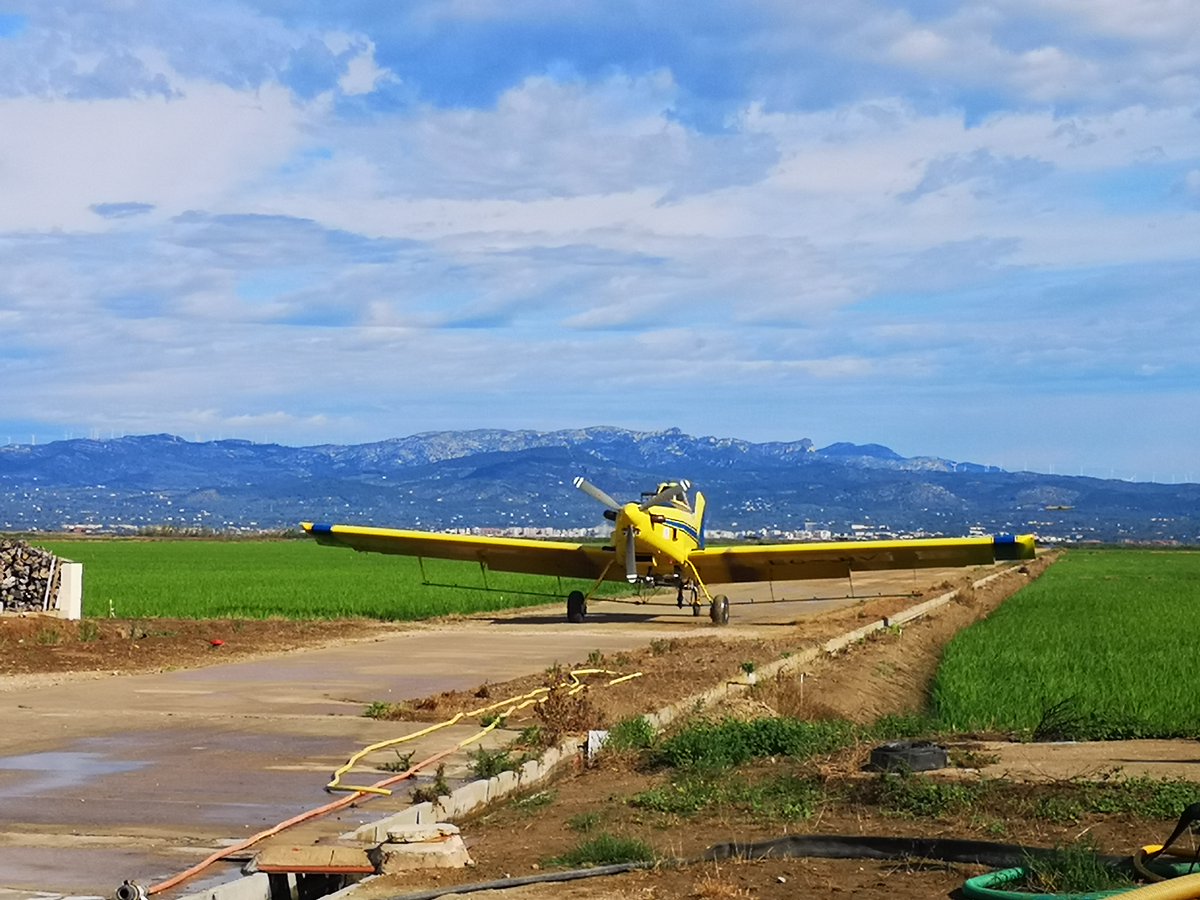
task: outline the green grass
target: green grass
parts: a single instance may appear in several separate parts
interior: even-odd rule
[[[628,802],[636,808],[671,815],[688,816],[717,807],[730,807],[744,810],[766,820],[779,821],[795,821],[811,818],[826,796],[818,780],[786,773],[757,778],[706,773],[687,775],[636,795]]]
[[[1006,889],[1015,889],[1043,894],[1062,895],[1133,888],[1134,883],[1130,875],[1105,861],[1094,838],[1089,835],[1078,842],[1059,846],[1050,854],[1030,858],[1026,861],[1024,878],[1004,885]]]
[[[626,862],[652,862],[656,857],[652,848],[644,842],[634,838],[614,836],[606,832],[582,842],[561,856],[546,860],[547,865],[570,868],[607,865]]]
[[[839,750],[855,741],[857,732],[852,724],[839,720],[811,722],[785,718],[761,718],[748,722],[728,720],[717,723],[697,723],[673,735],[662,742],[655,754],[657,761],[674,768],[717,771],[738,766],[756,759],[780,756],[801,760]]]
[[[438,560],[425,560],[425,572],[430,581],[471,586],[453,589],[424,586],[417,559],[323,547],[309,540],[176,540],[57,540],[38,543],[57,555],[85,563],[84,615],[104,617],[111,611],[119,618],[169,617],[182,618],[283,618],[306,619],[365,618],[388,620],[413,620],[448,614],[460,614],[550,603],[574,589],[589,589],[590,583],[541,576],[487,572],[487,592],[478,565]],[[612,591],[625,590],[623,585],[604,585]],[[550,596],[527,596],[523,590]]]
[[[1110,551],[1073,551],[985,620],[958,635],[946,649],[931,692],[934,711],[943,728],[951,730],[999,730],[1019,732],[1041,739],[1112,739],[1200,736],[1200,704],[1195,696],[1200,673],[1200,552]]]

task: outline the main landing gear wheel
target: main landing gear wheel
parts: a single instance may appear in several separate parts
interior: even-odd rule
[[[567,618],[570,623],[582,623],[586,617],[587,609],[586,597],[581,591],[572,591],[567,598]]]
[[[710,608],[710,617],[713,623],[718,626],[727,625],[729,621],[729,601],[726,595],[718,595],[713,598]]]

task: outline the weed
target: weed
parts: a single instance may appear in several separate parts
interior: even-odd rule
[[[705,777],[694,776],[684,778],[637,794],[629,801],[634,807],[660,813],[682,815],[694,814],[714,803],[718,798],[718,790],[715,780]]]
[[[82,642],[91,642],[100,638],[100,627],[92,620],[85,619],[79,622],[78,633],[78,639]]]
[[[587,663],[589,667],[596,668],[602,667],[605,662],[605,657],[602,651],[595,649],[590,651],[587,657]]]
[[[785,756],[800,760],[830,753],[850,745],[856,738],[854,727],[848,722],[836,720],[817,722],[778,718],[763,718],[748,722],[726,720],[717,724],[702,722],[692,725],[662,742],[656,754],[660,762],[676,768],[725,769],[759,758]]]
[[[1007,836],[1008,832],[1008,826],[1004,819],[986,815],[980,815],[978,814],[971,817],[971,825],[975,828],[991,836],[999,838]]]
[[[427,786],[414,788],[410,795],[411,802],[415,804],[425,802],[436,803],[439,797],[451,794],[451,789],[445,777],[445,767],[443,762],[437,768],[434,780]]]
[[[676,639],[673,638],[669,639],[652,639],[649,645],[652,655],[657,656],[661,656],[674,651],[678,648],[678,643]]]
[[[517,771],[529,758],[523,754],[514,758],[511,750],[507,749],[488,750],[481,747],[469,754],[471,770],[475,777],[481,779],[488,779],[506,771]]]
[[[586,840],[560,856],[546,860],[547,865],[563,867],[578,867],[607,865],[628,862],[653,862],[656,856],[652,848],[644,842],[635,838],[615,836],[605,832]]]
[[[56,629],[46,628],[37,632],[35,636],[35,640],[37,644],[47,646],[53,646],[59,644],[62,638],[61,633]]]
[[[968,808],[977,798],[982,789],[976,784],[955,784],[908,773],[886,773],[880,777],[878,784],[878,803],[885,812],[912,818],[933,818]]]
[[[555,689],[548,694],[545,701],[535,706],[534,711],[539,720],[541,731],[546,742],[551,745],[557,743],[566,735],[583,731],[596,727],[599,716],[587,695],[586,691],[572,695],[565,690]]]
[[[964,747],[951,747],[948,751],[948,762],[950,766],[961,768],[980,769],[999,762],[1000,756],[994,753],[988,753]]]
[[[1078,822],[1085,813],[1085,806],[1078,798],[1055,794],[1037,798],[1031,814],[1036,818],[1062,824]]]
[[[411,751],[407,753],[401,753],[397,750],[393,750],[397,759],[378,764],[376,768],[381,771],[397,773],[402,772],[406,772],[410,767],[415,751]]]
[[[623,669],[629,667],[633,661],[626,653],[617,653],[614,658],[614,663],[619,669]]]
[[[653,728],[645,717],[639,716],[620,721],[610,728],[604,747],[606,751],[617,752],[648,749],[653,745],[656,736]]]
[[[1032,731],[1032,740],[1036,742],[1048,742],[1070,740],[1083,731],[1086,724],[1086,717],[1078,711],[1078,696],[1072,696],[1044,706],[1040,719]]]
[[[375,719],[391,719],[395,710],[395,704],[378,700],[370,703],[362,713],[363,717]]]
[[[697,881],[694,896],[702,900],[740,900],[754,896],[748,888],[740,887],[721,877],[719,867],[714,867],[714,871],[705,874]]]
[[[546,746],[544,739],[543,730],[540,725],[535,724],[523,727],[514,741],[516,745],[529,748],[537,748]]]
[[[566,820],[567,827],[574,831],[585,834],[591,832],[597,828],[601,820],[601,814],[595,811],[580,812],[570,817]]]
[[[540,811],[553,803],[556,795],[553,790],[543,790],[515,800],[512,805],[515,809],[523,813],[530,814]]]
[[[756,780],[729,779],[697,775],[685,776],[670,783],[637,794],[629,801],[632,806],[649,811],[672,815],[691,816],[717,804],[742,808],[764,819],[791,821],[810,818],[824,797],[823,788],[819,782],[788,774]]]
[[[1132,887],[1133,883],[1128,875],[1104,861],[1093,838],[1089,835],[1081,841],[1068,845],[1059,845],[1052,853],[1028,858],[1025,864],[1026,875],[1022,880],[1013,882],[1010,886],[1048,894],[1075,894]]]
[[[743,661],[740,665],[742,672],[748,675],[753,673],[757,667],[753,661]]]
[[[505,717],[499,714],[491,714],[483,716],[480,720],[480,727],[484,728],[488,728],[493,726],[501,728],[505,726]]]

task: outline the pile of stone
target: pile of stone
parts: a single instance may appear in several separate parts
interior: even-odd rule
[[[53,608],[61,572],[59,561],[52,553],[32,546],[23,541],[4,539],[0,541],[0,612],[40,612]]]

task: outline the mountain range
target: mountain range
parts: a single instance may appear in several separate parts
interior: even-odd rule
[[[818,449],[811,440],[757,443],[732,438],[694,437],[675,429],[645,433],[606,426],[550,432],[491,430],[434,432],[364,444],[294,447],[237,440],[193,442],[165,434],[0,447],[0,531],[57,530],[72,527],[262,530],[294,527],[302,519],[412,528],[546,528],[564,531],[602,525],[601,508],[570,485],[579,473],[620,499],[634,499],[661,481],[687,478],[709,497],[709,529],[745,534],[965,533],[969,530],[1035,532],[1054,539],[1198,542],[1200,534],[1200,484],[1171,485],[1021,472],[933,457],[904,457],[879,444],[835,443]]]

